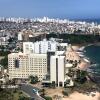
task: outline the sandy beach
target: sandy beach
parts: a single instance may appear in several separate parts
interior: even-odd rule
[[[76,92],[75,92],[72,94],[67,98],[63,98],[62,100],[100,100],[100,93],[96,92],[94,97],[93,95],[92,97],[92,94],[88,95]]]
[[[90,62],[87,62],[83,59],[84,57],[81,59],[81,63],[78,65],[78,69],[82,70],[86,70],[90,64]],[[83,46],[72,46],[72,48],[76,51],[80,49],[81,47],[82,49],[86,47]]]
[[[89,93],[85,94],[87,93],[83,94],[85,93],[80,93],[76,91],[69,95],[70,96],[65,96],[62,94],[63,88],[58,88],[54,89],[48,89],[50,90],[46,89],[46,95],[52,97],[52,100],[100,100],[100,93],[98,92],[93,92]],[[55,97],[56,95],[56,99]],[[59,99],[57,99],[58,97]],[[59,97],[60,97],[61,98],[59,98]]]
[[[81,48],[83,46],[73,45],[72,46],[72,47],[75,51]]]

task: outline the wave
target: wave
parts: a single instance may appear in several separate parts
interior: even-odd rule
[[[92,64],[91,67],[95,67],[99,65],[100,64]]]

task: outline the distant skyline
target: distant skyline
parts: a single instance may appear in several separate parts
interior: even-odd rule
[[[46,16],[52,18],[60,18],[64,19],[62,18],[75,19],[85,19],[100,18],[100,0],[0,0],[0,17],[20,17],[29,18],[38,17],[42,17]]]

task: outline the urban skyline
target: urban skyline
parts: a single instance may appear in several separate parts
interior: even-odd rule
[[[100,5],[99,7],[100,1],[98,0],[0,0],[0,100],[67,100],[83,100],[100,100],[100,13],[99,15]]]
[[[44,1],[38,0],[33,0],[35,1],[31,0],[30,1],[26,0],[0,0],[0,16],[3,17],[22,17],[27,18],[40,17],[47,16],[51,18],[62,18],[62,19],[64,18],[75,19],[73,18],[78,19],[84,19],[91,18],[89,19],[95,18],[99,18],[100,16],[98,12],[99,12],[100,8],[99,3],[100,5],[100,1],[98,0],[79,0],[75,1],[69,0],[63,1],[65,0],[54,0],[56,1],[50,0],[51,1],[43,0]]]

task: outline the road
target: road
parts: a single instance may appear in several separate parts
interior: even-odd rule
[[[29,95],[32,99],[33,100],[46,100],[44,99],[43,98],[39,96],[32,92],[34,91],[31,90],[35,89],[39,89],[28,84],[22,84],[20,88],[22,91]]]

